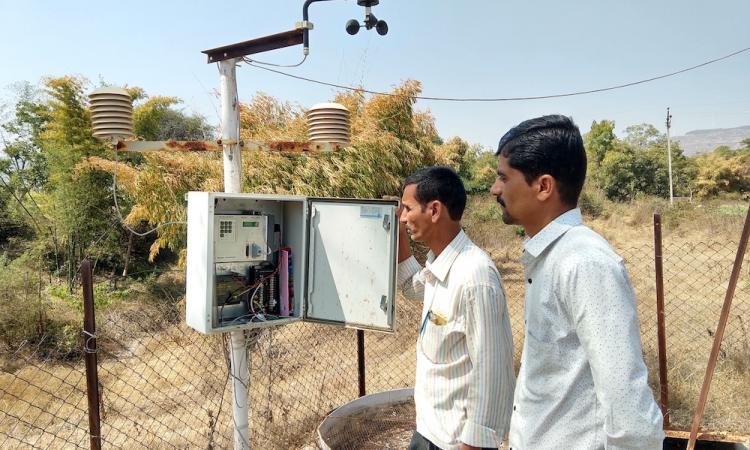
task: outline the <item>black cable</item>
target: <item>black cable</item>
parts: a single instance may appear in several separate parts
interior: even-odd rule
[[[558,94],[533,96],[515,97],[485,98],[462,98],[419,96],[414,96],[415,99],[438,101],[461,102],[494,102],[517,101],[534,100],[567,97],[609,91],[641,84],[673,76],[693,70],[737,55],[750,50],[750,46],[721,57],[717,58],[689,67],[669,73],[633,82],[602,88]],[[247,63],[254,67],[296,79],[326,86],[342,89],[367,93],[375,95],[398,96],[398,94],[376,91],[317,80],[292,74],[267,67],[262,66],[251,63]]]

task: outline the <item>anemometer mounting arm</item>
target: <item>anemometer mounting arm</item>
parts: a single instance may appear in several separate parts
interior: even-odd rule
[[[305,0],[303,7],[303,21],[297,24],[297,28],[302,29],[303,37],[303,51],[304,55],[309,55],[309,31],[313,28],[313,24],[309,20],[309,16],[308,12],[309,6],[313,3],[323,1],[331,1],[329,0]]]
[[[332,0],[305,0],[303,7],[303,21],[297,23],[295,29],[246,41],[202,51],[207,57],[207,62],[211,64],[230,59],[243,57],[249,55],[296,45],[303,44],[303,52],[306,57],[309,53],[309,31],[313,29],[313,23],[309,21],[308,9],[312,3]],[[371,7],[379,4],[379,0],[357,0],[358,5],[365,7],[365,18],[364,25],[368,30],[374,28],[381,35],[385,35],[388,31],[388,27],[385,21],[379,20],[371,13]],[[346,23],[346,31],[351,35],[356,34],[361,26],[356,20],[352,19]]]

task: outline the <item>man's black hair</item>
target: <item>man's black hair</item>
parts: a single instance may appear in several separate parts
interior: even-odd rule
[[[507,157],[510,167],[522,172],[528,184],[543,174],[550,174],[558,183],[561,200],[569,206],[576,206],[586,177],[586,155],[580,131],[571,118],[560,115],[548,115],[524,121],[508,131],[500,140],[496,154]]]
[[[461,219],[463,213],[467,202],[467,195],[463,184],[460,178],[454,170],[448,167],[440,166],[433,166],[421,169],[405,179],[403,184],[402,189],[409,185],[416,184],[416,199],[423,208],[429,202],[437,200],[445,205],[452,220],[456,221]]]

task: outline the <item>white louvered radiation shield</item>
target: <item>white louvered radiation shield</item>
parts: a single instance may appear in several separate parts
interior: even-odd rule
[[[337,103],[320,103],[309,109],[307,113],[308,135],[309,142],[335,143],[345,145],[350,144],[350,114],[346,107]]]
[[[93,131],[93,135],[98,138],[104,140],[111,140],[115,141],[133,138],[133,114],[132,99],[129,93],[124,89],[116,87],[102,87],[92,92],[89,96]]]

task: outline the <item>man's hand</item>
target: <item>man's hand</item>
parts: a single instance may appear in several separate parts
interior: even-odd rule
[[[462,442],[460,449],[463,450],[480,450],[480,447],[476,447],[463,443]]]
[[[406,226],[400,219],[403,210],[403,206],[400,201],[400,198],[396,196],[383,196],[382,199],[387,200],[395,201],[399,202],[396,212],[396,221],[398,222],[399,230],[399,244],[397,262],[402,262],[411,256],[411,251],[409,245],[410,240],[406,230]]]
[[[394,201],[398,202],[398,206],[396,212],[396,219],[399,220],[400,218],[401,213],[403,209],[403,205],[401,203],[401,198],[397,196],[385,195],[381,197],[384,200]]]

